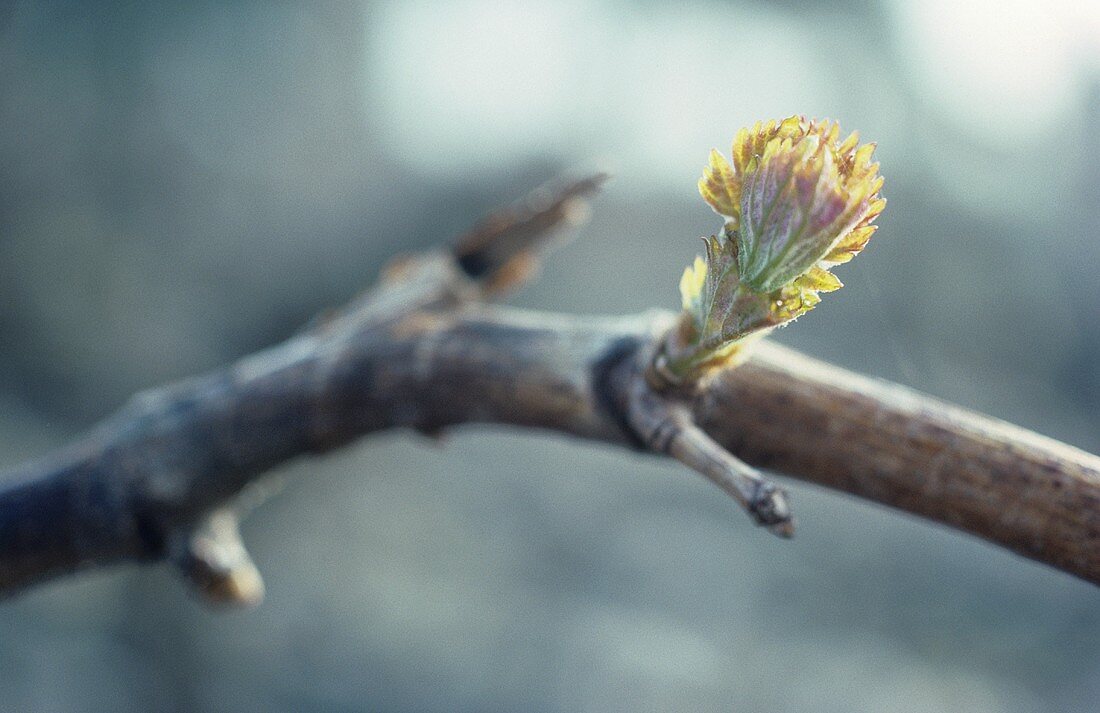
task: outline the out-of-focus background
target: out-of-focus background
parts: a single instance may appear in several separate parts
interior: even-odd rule
[[[211,368],[286,337],[313,314],[369,285],[390,255],[439,245],[495,206],[564,171],[609,167],[617,177],[595,202],[593,220],[515,302],[576,313],[624,313],[677,305],[678,274],[717,222],[694,186],[711,146],[725,149],[739,125],[794,113],[833,117],[878,143],[889,204],[868,252],[837,272],[849,286],[775,339],[852,369],[892,379],[1097,452],[1100,444],[1100,5],[1089,0],[878,0],[695,2],[553,1],[92,3],[0,2],[0,466],[47,452],[113,410],[135,390]],[[268,583],[268,600],[255,612],[215,615],[193,601],[166,568],[114,570],[57,582],[0,606],[0,710],[516,711],[1093,711],[1100,696],[1100,600],[1096,588],[934,525],[792,482],[801,534],[785,543],[754,529],[728,498],[679,465],[554,436],[470,427],[437,444],[396,432],[281,469],[287,489],[248,518],[244,534]]]

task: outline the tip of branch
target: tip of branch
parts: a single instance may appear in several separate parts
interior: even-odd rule
[[[226,605],[234,607],[251,608],[261,604],[265,593],[265,587],[258,569],[250,563],[227,568],[211,568],[204,576],[197,580],[192,580],[201,596],[209,603],[217,606]]]
[[[634,371],[630,376],[629,395],[626,400],[627,420],[645,446],[652,451],[669,455],[708,478],[742,505],[755,522],[779,537],[790,538],[794,533],[794,521],[786,492],[755,469],[737,458],[716,442],[694,422],[689,409],[674,396],[667,395],[649,381],[651,373]]]
[[[754,494],[749,501],[747,508],[758,524],[764,526],[772,533],[785,539],[793,537],[795,530],[795,526],[786,491],[770,481],[761,479],[756,485]]]
[[[586,199],[595,193],[608,178],[608,174],[598,173],[569,183],[540,187],[515,204],[492,213],[456,243],[454,255],[463,271],[472,278],[481,282],[488,292],[500,292],[528,278],[536,270],[535,254],[549,241],[550,236],[557,228],[577,225],[587,219],[588,211]]]
[[[179,535],[171,559],[197,594],[210,604],[219,606],[250,607],[258,605],[264,597],[265,589],[261,575],[248,554],[240,537],[237,519],[233,513],[223,511],[213,514],[198,526]]]

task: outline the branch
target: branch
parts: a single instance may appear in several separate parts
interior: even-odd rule
[[[814,360],[773,344],[760,343],[749,360],[688,391],[650,383],[652,354],[677,316],[660,311],[627,318],[582,318],[502,308],[480,301],[511,275],[517,259],[531,264],[549,229],[565,223],[593,182],[580,182],[539,203],[509,209],[510,218],[461,242],[455,253],[430,254],[393,267],[376,289],[287,342],[208,375],[139,395],[124,409],[69,447],[0,479],[0,593],[10,594],[54,576],[121,562],[168,560],[210,601],[249,604],[262,597],[262,583],[240,540],[235,509],[242,490],[287,459],[331,450],[369,433],[400,427],[433,433],[458,424],[491,423],[536,428],[671,456],[706,475],[746,507],[756,521],[783,535],[791,532],[790,511],[783,491],[762,478],[754,468],[769,468],[929,518],[1100,584],[1100,458],[1010,425]]]

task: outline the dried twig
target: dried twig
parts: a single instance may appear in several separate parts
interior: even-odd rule
[[[1001,422],[826,365],[773,344],[759,344],[748,362],[686,392],[651,385],[645,377],[655,348],[676,317],[660,312],[619,319],[579,318],[501,308],[481,302],[487,286],[507,282],[518,260],[527,262],[545,237],[599,181],[593,178],[477,231],[450,254],[432,254],[402,263],[374,290],[298,337],[215,373],[137,396],[124,410],[60,453],[23,466],[0,481],[0,592],[9,594],[53,576],[123,561],[170,560],[210,601],[248,604],[259,600],[263,585],[239,538],[233,505],[242,489],[288,458],[330,450],[368,433],[401,426],[432,433],[459,423],[490,422],[545,429],[673,456],[712,479],[744,505],[756,520],[781,534],[790,534],[791,519],[785,496],[749,466],[769,468],[898,508],[965,531],[1100,584],[1100,458]]]

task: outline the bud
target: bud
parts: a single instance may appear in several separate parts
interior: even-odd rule
[[[856,132],[839,142],[839,124],[793,116],[778,123],[771,121],[740,130],[734,139],[730,161],[715,150],[699,184],[700,194],[726,222],[720,235],[705,238],[705,258],[698,258],[685,272],[680,285],[685,315],[680,328],[666,346],[664,368],[679,378],[698,375],[709,368],[727,363],[747,341],[797,318],[821,302],[819,293],[839,289],[843,284],[829,271],[832,266],[848,261],[862,250],[877,227],[871,224],[886,204],[879,194],[883,181],[871,160],[875,144],[859,145]]]

